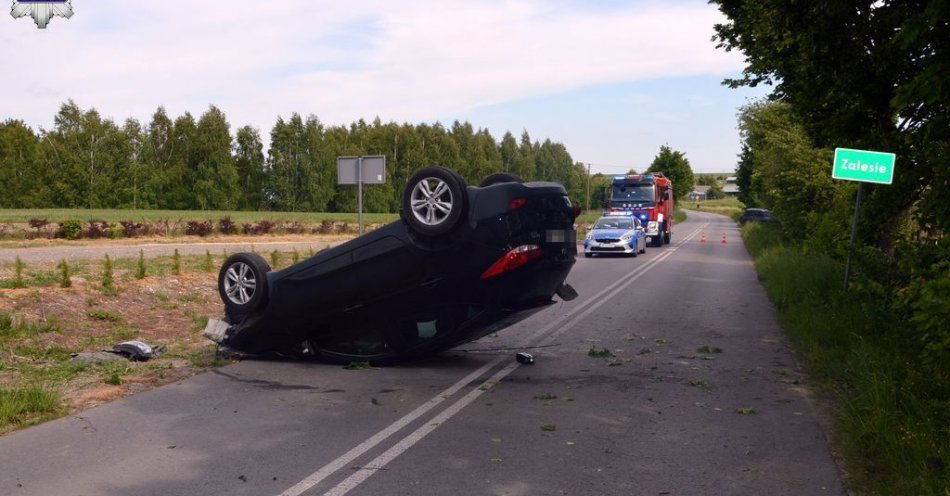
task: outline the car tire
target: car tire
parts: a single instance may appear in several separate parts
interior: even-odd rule
[[[438,166],[425,168],[415,173],[407,183],[403,196],[401,215],[413,231],[428,236],[437,236],[445,234],[454,229],[462,220],[467,209],[467,194],[465,180],[452,170]]]
[[[513,182],[516,183],[523,183],[523,180],[519,176],[508,173],[496,173],[488,176],[479,184],[479,187],[485,187],[497,184]]]
[[[584,254],[585,258],[591,258],[592,256],[592,254],[588,253],[585,252]]]
[[[672,239],[672,233],[665,233],[664,236],[664,244],[670,244]]]
[[[218,283],[219,294],[229,313],[242,314],[252,313],[263,308],[268,295],[267,274],[271,269],[268,263],[259,255],[255,253],[238,253],[229,257],[222,266],[219,272]]]

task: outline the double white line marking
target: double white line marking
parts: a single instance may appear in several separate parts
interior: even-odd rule
[[[499,356],[466,376],[412,411],[326,465],[285,491],[279,496],[299,496],[317,485],[428,412],[504,361],[511,359],[507,356]],[[342,496],[360,484],[473,402],[490,387],[499,382],[519,367],[518,362],[512,362],[497,372],[433,418],[398,442],[366,465],[367,469],[359,470],[326,492],[324,496]],[[681,246],[697,235],[709,223],[705,223],[673,247],[667,249],[660,255],[637,268],[591,297],[567,313],[534,332],[515,348],[547,345],[629,286],[649,270],[669,257]],[[552,333],[545,334],[569,319],[567,323]]]

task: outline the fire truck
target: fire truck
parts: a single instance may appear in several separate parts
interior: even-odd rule
[[[670,243],[672,236],[673,214],[674,205],[673,196],[673,186],[670,180],[661,173],[649,173],[632,175],[614,176],[612,183],[609,210],[631,212],[640,219],[645,226],[648,244],[655,247]]]

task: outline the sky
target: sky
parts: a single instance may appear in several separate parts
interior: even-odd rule
[[[360,118],[402,122],[469,121],[477,128],[488,128],[498,140],[506,130],[564,143],[576,161],[590,163],[593,171],[611,173],[645,169],[664,143],[684,152],[697,173],[733,171],[739,147],[736,108],[767,93],[765,88],[732,90],[719,84],[724,78],[737,76],[743,67],[743,55],[717,50],[710,38],[722,15],[705,1],[535,0],[362,0],[358,1],[266,0],[73,0],[74,17],[53,19],[46,30],[38,30],[31,19],[0,16],[0,119],[18,118],[35,127],[51,128],[54,114],[67,98],[121,122],[130,116],[146,122],[160,104],[175,116],[187,111],[200,115],[212,103],[225,111],[233,128],[250,123],[266,135],[278,116],[316,114],[324,124],[346,124]]]

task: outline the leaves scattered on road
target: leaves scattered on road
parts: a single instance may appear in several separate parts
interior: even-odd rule
[[[554,424],[545,424],[541,425],[541,430],[545,432],[553,432],[557,430],[557,426]]]
[[[741,415],[754,415],[758,413],[755,409],[748,407],[737,408],[736,412]]]
[[[598,349],[592,346],[588,351],[588,356],[594,358],[610,358],[615,356],[610,350],[606,348]]]
[[[713,388],[710,383],[704,380],[692,380],[688,382],[689,386],[695,387],[704,390],[709,390]]]
[[[722,348],[716,347],[711,347],[705,344],[704,346],[697,348],[696,352],[703,354],[719,354],[723,352]]]

